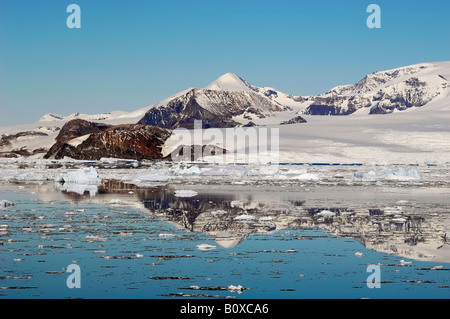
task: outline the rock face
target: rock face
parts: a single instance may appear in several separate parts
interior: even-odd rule
[[[133,124],[127,124],[112,126],[108,126],[81,120],[67,122],[68,128],[63,127],[57,141],[45,156],[45,158],[51,158],[60,159],[66,156],[76,159],[83,160],[99,160],[104,157],[118,158],[140,160],[148,159],[151,160],[162,159],[161,148],[166,140],[172,133],[162,128],[147,125]]]
[[[194,120],[202,120],[204,128],[216,127],[219,128],[236,127],[241,125],[232,119],[235,116],[242,115],[247,116],[251,114],[259,118],[264,118],[272,115],[272,112],[283,111],[283,109],[280,105],[269,100],[252,91],[228,91],[204,89],[192,89],[185,93],[150,109],[138,123],[145,125],[153,125],[170,129],[175,129],[181,127],[190,129],[194,128]]]
[[[100,132],[112,126],[100,123],[90,122],[85,120],[79,119],[75,119],[66,123],[62,128],[57,136],[56,141],[60,143],[64,143],[72,139],[83,136],[87,134],[96,133]]]
[[[65,150],[71,146],[65,143],[76,138],[84,136],[88,134],[94,133],[98,133],[111,126],[103,124],[91,122],[79,119],[75,119],[66,123],[59,132],[58,136],[56,138],[56,142],[50,149],[44,157],[45,158],[53,158],[59,159],[67,155],[62,155],[65,151]]]

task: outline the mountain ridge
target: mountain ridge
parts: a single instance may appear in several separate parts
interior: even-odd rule
[[[233,127],[276,126],[304,137],[318,137],[323,134],[313,122],[317,122],[317,115],[326,115],[347,116],[352,125],[364,125],[367,115],[394,113],[401,116],[387,116],[383,122],[398,123],[411,121],[411,117],[399,113],[418,114],[414,117],[423,122],[426,117],[431,129],[447,126],[443,119],[450,117],[450,61],[430,63],[421,63],[368,74],[359,81],[352,84],[337,86],[323,94],[312,96],[297,96],[284,93],[272,87],[255,87],[235,73],[226,73],[203,88],[188,88],[154,104],[131,112],[119,111],[89,115],[76,113],[67,116],[51,113],[44,115],[39,122],[8,127],[0,127],[0,157],[15,157],[24,154],[39,157],[55,144],[59,130],[69,121],[77,119],[100,123],[104,125],[136,124],[158,126],[172,130],[178,128],[193,128],[194,120],[203,120],[204,128],[213,127]],[[312,134],[304,135],[305,129],[311,125]]]
[[[447,92],[450,85],[450,61],[420,63],[381,71],[377,71],[367,75],[355,83],[336,86],[323,94],[306,96],[288,94],[271,87],[258,87],[252,85],[235,73],[227,72],[203,88],[188,88],[154,104],[131,112],[119,111],[91,115],[75,113],[67,116],[51,113],[45,114],[39,122],[65,121],[78,118],[90,121],[114,121],[122,123],[138,121],[150,110],[165,105],[195,89],[202,90],[255,93],[271,101],[286,110],[292,110],[301,115],[349,115],[361,109],[368,108],[367,114],[391,113],[395,110],[401,111],[413,107],[420,107],[426,105],[440,95]],[[430,85],[430,90],[426,93],[418,87]],[[381,90],[382,95],[375,93],[376,89]],[[422,99],[418,98],[423,94],[427,95]],[[368,110],[373,107],[372,113]]]

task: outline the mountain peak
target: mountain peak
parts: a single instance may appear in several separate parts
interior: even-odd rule
[[[252,91],[251,86],[248,82],[244,80],[235,73],[228,72],[209,84],[205,89],[213,90],[236,91]]]

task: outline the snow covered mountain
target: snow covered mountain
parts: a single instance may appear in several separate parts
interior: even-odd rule
[[[286,111],[287,107],[259,92],[258,88],[254,87],[234,73],[227,73],[225,74],[202,89],[192,89],[184,91],[170,99],[167,99],[150,108],[138,123],[148,125],[153,125],[171,129],[180,127],[189,128],[193,128],[194,120],[202,120],[205,128],[212,127],[235,127],[245,123],[236,122],[235,117],[240,117],[248,122],[255,119],[261,119],[269,117],[276,117],[276,113]]]
[[[416,107],[421,107],[432,101],[443,97],[449,92],[450,84],[450,79],[442,74],[448,74],[450,67],[450,62],[441,62],[437,63],[425,63],[408,66],[385,71],[375,72],[366,76],[357,83],[348,85],[338,86],[326,93],[312,98],[312,102],[303,113],[311,115],[346,115],[351,114],[359,110],[365,111],[369,114],[382,114],[391,113],[395,111],[402,111]]]
[[[364,110],[358,113],[376,114],[389,113],[423,106],[432,101],[445,97],[449,91],[450,85],[450,61],[445,62],[423,63],[368,74],[361,80],[353,84],[343,85],[335,87],[326,93],[315,96],[303,96],[287,94],[271,87],[259,87],[252,85],[234,73],[226,73],[203,88],[189,88],[159,102],[132,112],[118,111],[91,115],[76,113],[66,116],[50,113],[43,116],[39,122],[66,122],[73,119],[81,119],[89,121],[103,121],[115,124],[134,123],[138,121],[149,124],[158,123],[166,127],[176,127],[187,121],[190,115],[201,116],[205,117],[205,121],[216,122],[218,116],[241,116],[238,118],[225,120],[224,126],[236,125],[234,121],[240,118],[240,123],[245,125],[245,116],[252,118],[277,117],[283,112],[293,111],[298,114],[313,115],[348,115],[360,110]],[[177,116],[172,112],[179,112]],[[170,115],[168,119],[162,117]]]
[[[294,142],[300,139],[304,141],[311,140],[312,151],[324,138],[334,140],[330,145],[336,145],[335,139],[342,135],[341,141],[352,141],[360,137],[348,133],[348,126],[368,125],[367,118],[373,119],[372,114],[398,113],[385,116],[373,123],[375,131],[379,125],[384,128],[388,124],[392,131],[396,131],[399,123],[417,123],[417,119],[429,126],[424,130],[449,127],[444,118],[450,117],[450,61],[447,62],[423,63],[369,74],[359,81],[353,84],[338,86],[323,94],[315,96],[298,96],[284,93],[271,87],[256,87],[233,73],[226,73],[203,88],[189,88],[173,95],[157,103],[131,112],[121,111],[91,115],[76,113],[66,116],[50,113],[43,116],[38,122],[10,127],[0,127],[0,157],[18,157],[23,156],[42,157],[55,143],[59,131],[68,121],[76,119],[96,122],[106,125],[137,124],[152,125],[172,129],[180,127],[192,128],[194,119],[202,120],[204,127],[227,127],[263,125],[278,125],[286,135],[285,141],[290,141],[286,147],[291,149]],[[326,120],[327,117],[311,115],[347,115],[345,122],[337,119]],[[381,143],[385,143],[387,133],[385,129],[380,135]],[[337,131],[326,135],[333,126]],[[431,147],[430,143],[424,143],[424,147]],[[438,149],[447,149],[443,145]],[[397,142],[401,135],[396,135]],[[358,146],[363,142],[358,140]],[[322,129],[326,124],[327,130]]]
[[[245,91],[235,92],[219,90],[197,89],[193,89],[183,95],[170,100],[167,104],[159,105],[150,109],[138,123],[141,124],[158,126],[166,128],[173,129],[180,127],[189,128],[193,128],[194,124],[194,120],[202,120],[205,128],[212,127],[234,127],[239,126],[239,123],[233,120],[234,116],[242,115],[250,120],[254,117],[259,118],[264,118],[274,116],[273,112],[282,112],[283,108],[278,104],[264,98],[253,92]]]

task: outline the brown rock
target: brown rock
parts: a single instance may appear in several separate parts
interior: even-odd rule
[[[51,158],[60,159],[66,156],[80,160],[99,160],[104,157],[140,160],[148,159],[153,160],[162,158],[161,148],[164,143],[170,136],[171,132],[162,128],[148,125],[132,124],[127,124],[112,126],[107,126],[80,120],[73,120],[78,122],[69,121],[67,124],[71,125],[66,129],[63,127],[61,136],[58,136],[57,141],[46,155],[45,158]],[[91,134],[88,138],[78,145],[74,146],[68,143],[71,139],[88,134]]]

